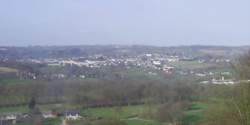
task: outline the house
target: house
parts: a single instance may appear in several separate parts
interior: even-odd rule
[[[147,58],[148,57],[152,57],[152,54],[145,54]]]
[[[1,119],[4,120],[16,120],[18,115],[21,115],[17,113],[1,113],[0,116]]]
[[[236,82],[230,79],[226,80],[225,81],[224,77],[222,77],[221,80],[212,79],[212,83],[215,84],[224,84],[228,85],[231,84],[235,84]]]
[[[164,65],[162,69],[164,72],[165,70],[165,73],[171,74],[173,71],[174,69],[175,68],[170,66]]]
[[[80,75],[79,77],[83,79],[87,78],[86,77],[85,75]]]
[[[207,75],[203,73],[196,73],[195,75],[199,77],[205,77]]]
[[[68,120],[79,120],[83,117],[80,116],[80,112],[78,111],[67,111],[63,114],[65,115],[65,119]]]
[[[14,122],[15,124],[18,116],[19,118],[20,114],[16,113],[1,113],[0,116],[0,121],[5,122],[10,122],[14,124]]]
[[[152,61],[153,64],[159,66],[157,65],[161,65],[161,62],[157,60]]]
[[[57,113],[55,112],[50,111],[48,112],[43,112],[42,114],[45,119],[50,118],[56,118],[57,117]]]

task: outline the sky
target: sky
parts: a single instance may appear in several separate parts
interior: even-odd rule
[[[44,45],[94,45],[98,44],[103,45],[109,44],[142,45],[170,46],[187,45],[220,45],[237,46],[250,44],[250,0],[0,0],[0,45],[9,46]]]

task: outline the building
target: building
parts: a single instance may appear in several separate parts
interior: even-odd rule
[[[21,114],[15,113],[1,113],[0,116],[0,122],[5,123],[10,123],[15,124],[17,120],[18,117],[22,115]]]
[[[78,111],[67,111],[63,114],[65,115],[65,119],[68,120],[79,120],[83,117],[80,116],[80,112]]]
[[[45,119],[50,118],[56,118],[57,117],[57,113],[55,112],[50,111],[48,112],[43,112],[42,114]]]

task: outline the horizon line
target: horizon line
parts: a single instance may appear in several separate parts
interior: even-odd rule
[[[157,47],[191,47],[195,46],[206,47],[250,47],[250,44],[246,45],[217,45],[201,44],[196,44],[184,45],[186,44],[178,45],[157,45],[141,44],[70,44],[66,45],[62,44],[56,44],[54,45],[0,45],[0,47],[67,47],[84,46],[131,46],[129,47],[134,46],[140,46]]]

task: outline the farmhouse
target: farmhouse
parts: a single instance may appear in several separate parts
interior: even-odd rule
[[[80,116],[80,112],[78,111],[67,111],[63,114],[65,115],[65,119],[68,120],[79,120],[83,117]]]
[[[15,122],[16,124],[17,117],[21,115],[17,113],[1,113],[0,116],[0,121],[5,122],[10,122],[14,124]]]
[[[50,111],[48,112],[43,112],[42,114],[45,119],[50,118],[56,118],[57,117],[57,113]]]

